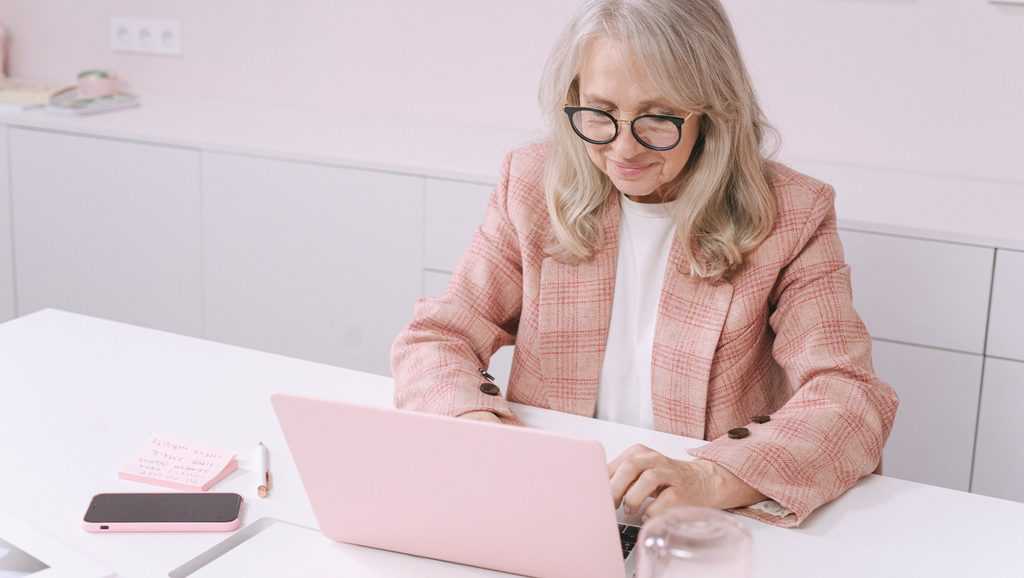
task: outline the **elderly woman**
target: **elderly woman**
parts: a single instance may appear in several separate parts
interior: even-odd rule
[[[550,57],[541,86],[541,102],[551,132],[546,141],[509,152],[485,217],[443,297],[417,302],[413,320],[394,342],[392,357],[396,407],[520,425],[485,368],[499,347],[516,344],[506,397],[512,401],[709,440],[686,460],[674,460],[637,444],[608,464],[615,506],[652,515],[679,503],[729,509],[779,526],[795,526],[877,468],[896,413],[898,398],[873,372],[869,334],[852,306],[850,275],[837,234],[833,188],[767,158],[765,140],[769,129],[742,61],[731,26],[718,0],[595,0],[586,3],[573,18]]]

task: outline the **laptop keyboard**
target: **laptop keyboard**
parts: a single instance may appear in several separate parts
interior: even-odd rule
[[[620,540],[622,549],[623,559],[627,558],[635,546],[641,527],[619,524],[619,528]]]

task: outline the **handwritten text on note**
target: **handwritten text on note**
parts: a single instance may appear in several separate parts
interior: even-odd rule
[[[175,487],[179,486],[197,489],[205,489],[228,471],[235,462],[235,456],[231,453],[194,446],[162,436],[152,435],[148,444],[138,456],[122,468],[120,474],[122,478],[130,479]]]

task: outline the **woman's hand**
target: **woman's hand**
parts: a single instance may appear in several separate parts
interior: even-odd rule
[[[615,508],[624,503],[627,516],[637,514],[647,497],[655,499],[644,509],[644,520],[678,504],[722,509],[750,505],[766,498],[723,467],[710,461],[699,459],[688,461],[671,459],[645,446],[636,444],[625,451],[608,465],[608,469]]]
[[[489,411],[482,410],[480,411],[472,411],[458,416],[459,418],[498,423],[502,423],[499,417],[495,414]]]

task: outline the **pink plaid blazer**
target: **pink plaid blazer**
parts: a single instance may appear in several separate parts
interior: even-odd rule
[[[895,392],[873,374],[870,337],[852,305],[850,275],[837,234],[832,187],[773,162],[768,180],[777,197],[778,215],[773,232],[748,258],[747,265],[728,282],[709,282],[686,274],[678,239],[672,248],[661,297],[653,351],[651,395],[656,430],[711,441],[690,454],[716,462],[792,513],[781,518],[750,507],[734,511],[779,526],[798,526],[814,509],[836,498],[877,467],[899,403]],[[495,412],[507,423],[520,424],[503,397],[483,392],[481,373],[498,347],[516,344],[506,397],[511,401],[594,417],[614,295],[620,212],[617,197],[610,197],[603,215],[603,242],[593,259],[577,265],[558,262],[544,253],[550,229],[542,185],[545,145],[535,144],[509,152],[483,222],[458,267],[444,297],[418,300],[412,321],[398,336],[391,351],[396,407],[455,416],[478,409]],[[727,430],[747,426],[749,437],[729,439]],[[752,416],[770,415],[768,423],[751,423]]]

